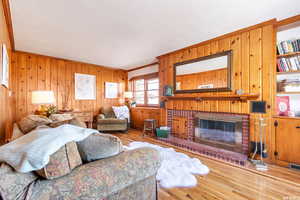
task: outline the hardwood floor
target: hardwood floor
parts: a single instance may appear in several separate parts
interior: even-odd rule
[[[264,200],[273,199],[280,200],[278,199],[287,200],[300,200],[300,172],[289,169],[271,165],[269,165],[269,171],[265,172],[261,172],[257,171],[250,166],[246,167],[237,166],[219,161],[169,145],[148,137],[143,138],[140,131],[134,130],[130,130],[128,134],[114,134],[119,137],[125,145],[133,141],[143,141],[156,144],[167,147],[172,147],[176,149],[176,151],[183,152],[192,157],[200,158],[201,162],[208,166],[211,170],[209,174],[205,176],[197,176],[198,182],[198,186],[191,188],[177,188],[167,189],[159,188],[159,200],[208,200],[212,199],[215,200],[219,199],[230,200]]]

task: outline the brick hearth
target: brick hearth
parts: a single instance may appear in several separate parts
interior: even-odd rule
[[[230,113],[220,113],[225,116],[238,116],[242,118],[242,153],[236,152],[231,151],[199,143],[194,141],[194,127],[195,129],[194,120],[195,116],[199,113],[208,113],[206,112],[195,111],[183,110],[167,110],[168,127],[171,127],[171,135],[167,138],[160,138],[162,141],[181,147],[209,156],[210,156],[237,164],[244,165],[246,160],[248,159],[249,149],[249,115]],[[187,129],[188,135],[187,139],[182,139],[174,136],[172,129],[172,123],[173,117],[185,117],[187,120]],[[212,115],[214,113],[208,112]],[[220,114],[219,112],[215,114]]]

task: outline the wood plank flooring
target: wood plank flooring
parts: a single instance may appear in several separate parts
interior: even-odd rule
[[[265,172],[258,172],[250,166],[246,167],[237,166],[213,159],[197,154],[169,145],[148,137],[143,138],[141,132],[136,130],[130,130],[128,134],[114,134],[119,137],[125,145],[133,141],[143,141],[156,144],[167,147],[172,147],[176,149],[176,151],[183,152],[192,157],[200,158],[201,162],[208,166],[211,170],[209,174],[205,176],[197,176],[198,184],[196,187],[188,188],[177,188],[167,189],[159,188],[159,200],[217,200],[221,199],[228,200],[266,200],[270,199],[279,200],[300,200],[300,172],[289,169],[271,165],[269,165],[269,171]]]

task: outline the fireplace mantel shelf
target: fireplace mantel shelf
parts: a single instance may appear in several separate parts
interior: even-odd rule
[[[171,100],[193,100],[197,101],[210,100],[221,100],[238,101],[244,101],[256,99],[261,95],[254,93],[248,93],[250,94],[234,95],[200,95],[196,97],[190,97],[178,96],[174,96],[164,97],[165,102],[166,101]]]

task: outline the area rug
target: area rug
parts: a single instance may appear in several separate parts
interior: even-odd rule
[[[193,187],[197,185],[197,180],[195,175],[205,175],[209,173],[209,168],[205,165],[203,165],[199,159],[195,158],[191,158],[183,153],[177,152],[172,148],[164,148],[157,145],[152,144],[144,142],[131,142],[126,149],[130,150],[143,147],[150,147],[156,149],[160,154],[162,161],[161,167],[159,169],[156,177],[159,182],[160,186],[165,188],[180,187]]]

